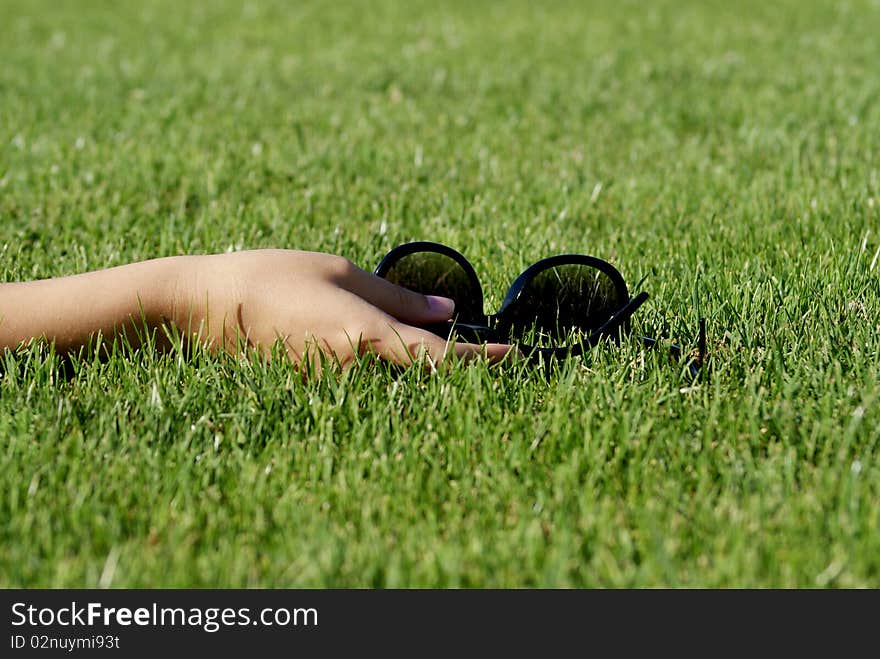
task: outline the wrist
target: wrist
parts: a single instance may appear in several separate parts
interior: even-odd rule
[[[147,280],[144,289],[148,292],[141,301],[146,315],[151,325],[159,327],[173,323],[181,332],[185,330],[191,320],[198,326],[198,319],[194,317],[197,310],[193,308],[197,297],[195,293],[197,286],[199,260],[206,258],[199,256],[173,256],[150,261],[151,267],[142,274]]]
[[[156,317],[160,325],[173,325],[180,336],[190,339],[197,335],[204,341],[213,342],[220,339],[232,327],[237,327],[235,309],[240,301],[240,292],[237,279],[234,275],[235,267],[229,262],[232,255],[226,254],[170,257],[162,260],[161,273],[157,279],[157,298],[155,302]]]

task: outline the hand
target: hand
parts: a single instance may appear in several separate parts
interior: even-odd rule
[[[283,250],[257,250],[227,254],[181,258],[170,318],[180,328],[191,334],[198,332],[214,346],[222,346],[229,351],[238,351],[242,341],[268,356],[277,339],[281,341],[290,360],[299,365],[321,353],[335,360],[343,367],[350,365],[358,355],[371,351],[381,358],[400,364],[409,364],[425,355],[433,362],[439,362],[451,354],[466,358],[484,354],[492,362],[500,361],[515,348],[505,344],[453,344],[414,325],[446,321],[453,317],[454,303],[446,298],[417,294],[364,271],[342,257],[320,253]]]

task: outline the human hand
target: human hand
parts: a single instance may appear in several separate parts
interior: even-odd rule
[[[232,352],[239,350],[242,342],[266,355],[270,354],[276,341],[281,341],[289,358],[298,366],[315,359],[319,352],[346,367],[359,355],[370,351],[387,361],[407,365],[425,355],[433,365],[451,354],[465,358],[484,355],[492,362],[500,361],[515,348],[505,344],[452,343],[416,326],[449,320],[454,314],[454,303],[447,298],[420,295],[364,271],[342,257],[322,253],[267,249],[206,256],[179,257],[170,320],[189,334],[201,333],[201,339]]]

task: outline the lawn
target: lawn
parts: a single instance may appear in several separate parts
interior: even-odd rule
[[[546,375],[521,364],[502,371],[482,363],[455,366],[432,377],[415,368],[400,373],[367,359],[349,371],[304,384],[286,363],[118,348],[108,361],[87,354],[65,366],[43,346],[4,355],[0,380],[0,587],[880,587],[880,39],[880,2],[649,2],[72,2],[1,0],[0,15],[0,273],[4,281],[58,276],[152,257],[272,246],[339,253],[368,270],[395,244],[418,238],[448,243],[473,260],[494,311],[512,278],[536,259],[576,251],[610,260],[632,286],[643,277],[651,299],[635,316],[634,331],[693,345],[699,316],[708,318],[712,377],[692,383],[683,367],[631,340],[603,347]]]

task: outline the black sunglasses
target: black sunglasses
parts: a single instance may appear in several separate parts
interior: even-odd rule
[[[542,259],[522,272],[510,286],[499,310],[495,314],[484,315],[482,288],[473,266],[462,254],[447,246],[432,242],[420,241],[401,245],[388,252],[373,273],[403,287],[423,294],[438,295],[454,299],[456,306],[456,318],[452,321],[430,325],[425,328],[447,339],[454,331],[461,340],[472,342],[516,342],[523,351],[533,359],[567,357],[582,354],[606,338],[615,338],[622,332],[628,331],[630,318],[649,297],[644,291],[631,298],[622,275],[609,263],[595,257],[578,254],[565,254]],[[657,343],[652,339],[644,339],[649,346]]]

